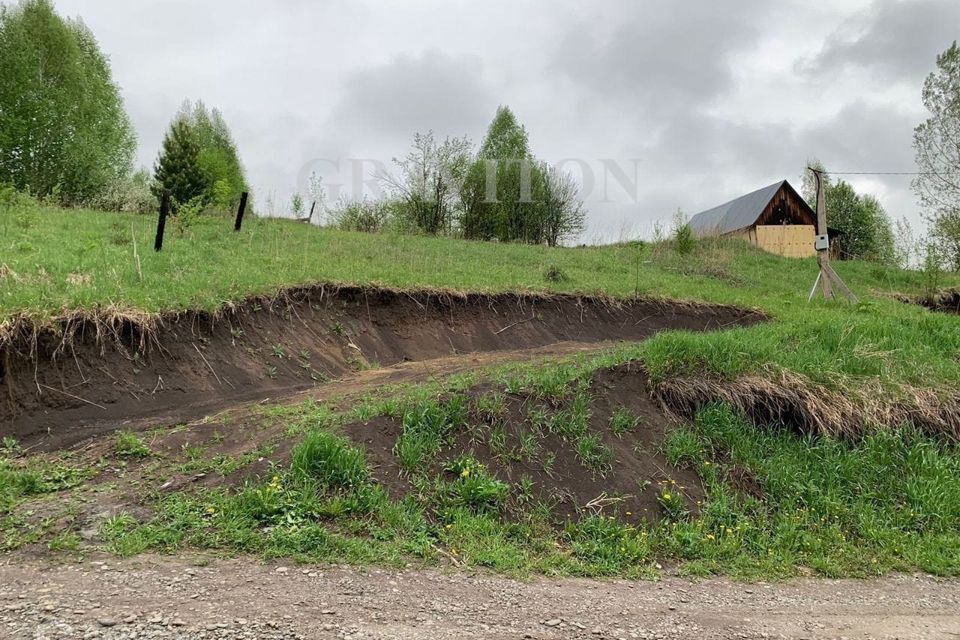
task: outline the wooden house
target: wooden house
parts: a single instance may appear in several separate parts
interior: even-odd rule
[[[741,238],[769,252],[788,257],[815,257],[816,213],[787,181],[783,180],[692,216],[689,224],[697,237],[720,236]]]

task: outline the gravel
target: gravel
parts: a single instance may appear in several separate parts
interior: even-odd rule
[[[541,578],[519,581],[483,572],[331,567],[298,567],[285,562],[274,566],[249,557],[229,560],[148,556],[122,562],[106,555],[71,564],[36,557],[7,556],[0,568],[0,639],[259,639],[266,640],[399,638],[466,639],[475,637],[548,639],[566,638],[668,640],[684,638],[936,638],[960,636],[960,581],[905,575],[866,581],[802,580],[778,584],[738,584],[725,579],[691,580],[669,577],[660,582],[603,581]]]

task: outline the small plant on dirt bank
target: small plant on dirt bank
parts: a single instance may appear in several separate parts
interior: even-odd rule
[[[299,476],[315,480],[328,489],[352,491],[368,485],[370,478],[370,474],[363,451],[347,444],[344,439],[329,432],[314,431],[307,434],[302,443],[293,451],[292,471]]]
[[[470,456],[461,456],[446,467],[446,471],[455,477],[450,488],[456,505],[468,507],[475,512],[492,511],[497,511],[503,506],[509,493],[509,486],[499,480],[488,471],[486,467]]]
[[[121,431],[116,434],[114,442],[114,454],[120,457],[131,458],[142,458],[149,457],[152,452],[142,439],[135,434],[129,431]]]
[[[0,442],[0,456],[5,457],[16,457],[21,453],[22,449],[17,439],[11,436],[4,436]]]
[[[394,452],[398,457],[402,468],[408,473],[413,473],[424,469],[440,451],[452,430],[463,428],[467,422],[467,403],[462,395],[456,394],[445,402],[435,401],[423,402],[404,412],[402,418],[402,433],[395,446]]]
[[[596,434],[590,433],[579,438],[576,443],[576,449],[578,457],[583,465],[595,472],[604,475],[612,469],[613,455],[611,451],[602,441],[600,437]]]
[[[591,412],[591,399],[585,391],[580,391],[574,398],[569,409],[558,412],[551,418],[547,426],[548,431],[561,437],[568,442],[576,442],[587,434]]]
[[[490,423],[499,422],[507,416],[507,412],[506,399],[500,391],[485,394],[475,400],[476,411],[480,419]]]
[[[614,411],[610,418],[609,425],[611,432],[616,436],[621,437],[625,434],[636,430],[640,425],[640,419],[636,416],[628,409],[623,406]]]
[[[678,522],[686,519],[690,513],[681,487],[671,480],[661,482],[657,499],[663,511],[665,519],[670,522]]]

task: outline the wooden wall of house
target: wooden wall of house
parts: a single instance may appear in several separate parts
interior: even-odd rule
[[[802,198],[788,184],[784,184],[776,193],[755,223],[757,225],[809,225],[816,226],[816,215]]]
[[[787,257],[803,258],[815,256],[815,227],[811,225],[759,225],[751,228],[751,241],[760,248],[775,254]]]

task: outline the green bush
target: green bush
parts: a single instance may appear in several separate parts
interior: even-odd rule
[[[677,228],[675,232],[675,248],[678,253],[682,255],[687,255],[692,253],[696,245],[696,241],[692,229],[687,222]]]
[[[391,219],[391,207],[385,202],[365,199],[357,201],[341,201],[329,213],[329,225],[344,231],[354,231],[372,233],[384,231]]]

